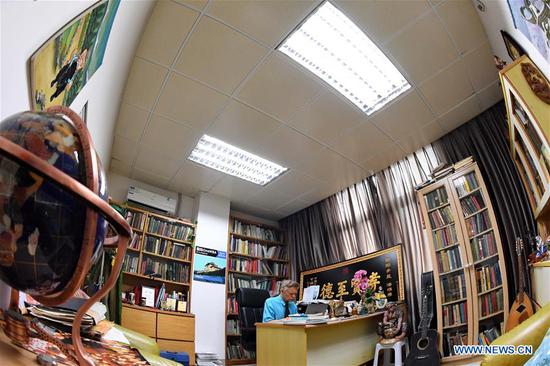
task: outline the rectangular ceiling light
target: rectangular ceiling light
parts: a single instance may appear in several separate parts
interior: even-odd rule
[[[280,45],[278,49],[331,85],[368,115],[381,108],[402,93],[410,88],[410,84],[391,62],[371,40],[343,13],[327,1],[323,4],[312,14]]]
[[[205,134],[201,138],[188,158],[190,160],[203,165],[262,186],[267,184],[274,179],[289,169],[257,156],[225,142]]]

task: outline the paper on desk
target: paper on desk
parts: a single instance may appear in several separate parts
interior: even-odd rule
[[[320,287],[319,285],[314,285],[306,288],[304,290],[302,301],[303,302],[310,302],[318,298]]]
[[[119,342],[130,345],[130,343],[126,337],[125,337],[124,333],[114,327],[112,327],[109,331],[102,336],[102,340],[110,340]]]

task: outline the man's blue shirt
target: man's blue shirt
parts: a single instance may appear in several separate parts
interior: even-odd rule
[[[279,296],[269,298],[265,301],[263,315],[263,322],[267,322],[272,320],[283,319],[285,314],[285,302],[280,294]],[[289,314],[297,314],[297,305],[293,302],[289,302]]]

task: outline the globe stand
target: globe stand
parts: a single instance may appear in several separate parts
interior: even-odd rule
[[[5,156],[21,165],[67,192],[80,199],[86,207],[86,218],[82,244],[77,264],[72,277],[60,292],[32,297],[43,304],[49,306],[59,305],[72,296],[81,286],[92,264],[92,259],[96,242],[96,236],[98,221],[98,215],[102,215],[118,234],[118,240],[116,244],[117,252],[111,274],[102,288],[83,304],[77,313],[72,328],[72,337],[74,356],[80,365],[93,366],[94,362],[84,349],[80,335],[80,328],[84,314],[96,302],[106,295],[109,290],[113,287],[121,270],[123,261],[132,232],[128,223],[105,201],[99,196],[100,192],[99,174],[101,169],[87,128],[78,115],[67,107],[56,106],[47,109],[47,113],[56,114],[60,118],[64,117],[70,119],[78,134],[82,148],[83,162],[86,169],[86,186],[55,167],[45,160],[5,137],[0,136],[0,154]],[[40,327],[35,324],[30,326],[40,334]],[[105,240],[105,246],[113,246],[113,241]],[[57,344],[46,332],[45,337]],[[17,324],[10,321],[9,326],[13,328]],[[14,297],[12,292],[12,302]]]

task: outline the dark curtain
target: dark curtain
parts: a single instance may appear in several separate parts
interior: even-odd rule
[[[517,281],[518,275],[515,246],[515,237],[521,237],[525,240],[536,233],[536,226],[526,191],[523,186],[519,175],[510,153],[510,149],[505,105],[502,101],[462,126],[444,136],[433,144],[438,156],[439,160],[454,163],[469,156],[473,156],[479,167],[485,181],[489,195],[491,199],[500,231],[508,277],[510,301],[513,301],[518,285]],[[527,290],[530,290],[529,272],[525,271],[526,282]],[[528,268],[525,253],[522,259],[524,263],[524,268]]]

